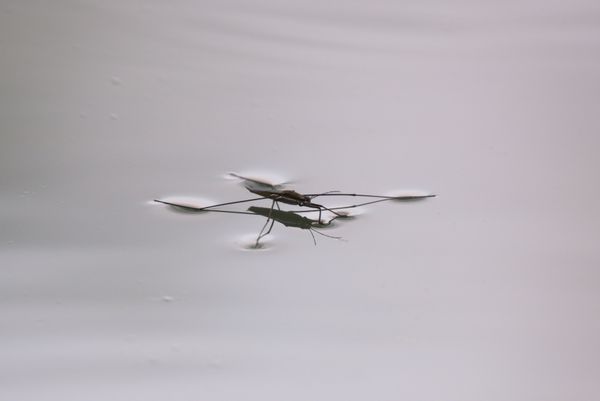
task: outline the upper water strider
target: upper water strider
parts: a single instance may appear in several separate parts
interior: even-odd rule
[[[267,218],[255,240],[254,247],[259,249],[261,240],[271,232],[276,221],[286,227],[298,228],[307,230],[311,235],[316,246],[316,240],[313,233],[336,239],[341,239],[341,237],[324,234],[314,228],[329,225],[334,219],[350,217],[349,209],[390,201],[412,201],[435,197],[436,195],[411,192],[406,192],[400,195],[379,195],[359,193],[344,193],[337,191],[303,194],[291,189],[286,188],[284,184],[274,184],[259,177],[251,178],[233,173],[228,176],[240,179],[245,188],[250,192],[261,196],[259,197],[205,205],[189,201],[165,200],[158,199],[154,201],[186,212],[193,213],[212,212],[261,216]],[[364,198],[369,200],[355,204],[327,206],[312,201],[318,197],[323,198],[332,197],[337,199],[342,198]],[[271,200],[270,208],[253,206],[245,210],[230,209],[230,206],[253,202],[266,199]],[[282,204],[296,206],[303,208],[298,210],[281,210]],[[311,219],[301,214],[317,213],[317,219]],[[330,214],[329,218],[324,220],[323,215],[324,211]]]

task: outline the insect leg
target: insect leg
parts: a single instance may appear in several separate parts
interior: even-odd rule
[[[269,221],[270,219],[271,223],[268,230],[265,232],[263,234],[261,230],[261,233],[257,238],[255,245],[255,247],[258,247],[259,245],[259,241],[264,237],[268,235],[271,231],[273,227],[275,220],[269,218],[265,224],[265,228]]]
[[[259,246],[259,242],[262,238],[270,233],[272,229],[274,222],[274,221],[271,217],[272,212],[274,207],[277,202],[273,200],[269,214],[266,221],[261,230],[257,238],[255,245],[257,247]],[[265,233],[264,234],[265,229],[269,223],[270,222],[271,222],[271,224],[267,232]]]

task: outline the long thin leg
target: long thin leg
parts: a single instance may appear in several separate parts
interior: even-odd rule
[[[263,234],[258,236],[255,247],[256,246],[258,248],[260,239],[261,239],[269,234],[270,234],[271,231],[273,227],[275,220],[271,219],[271,223],[268,230]],[[267,222],[268,224],[268,221]]]
[[[309,231],[310,235],[311,235],[315,246],[317,245],[316,239],[313,233],[312,234],[312,229],[307,230]]]
[[[414,198],[433,197],[437,196],[433,194],[427,195],[408,195],[404,196],[382,195],[362,194],[352,193],[342,193],[339,191],[329,191],[324,193],[314,194],[303,194],[313,199],[320,196],[357,197],[375,198],[384,199],[388,199],[392,200],[396,199],[398,200]]]
[[[274,220],[271,217],[273,209],[277,201],[273,200],[269,214],[266,221],[261,230],[257,238],[255,246],[257,247],[259,246],[259,242],[262,238],[270,233],[274,224]],[[271,225],[266,233],[262,234],[269,223],[271,221]]]
[[[343,240],[343,238],[342,237],[327,235],[329,234],[325,234],[313,228],[309,228],[308,230],[312,237],[315,247],[317,244],[316,239],[313,233],[314,232],[320,235],[330,238],[334,239]]]
[[[414,201],[431,197],[435,197],[437,195],[424,195],[422,196],[394,197],[390,197],[351,205],[328,208],[321,206],[324,209],[338,215],[338,216],[341,214],[336,213],[337,210],[341,210],[355,208],[366,205],[395,200],[400,201]],[[290,210],[291,212],[298,213],[313,213],[317,211],[311,210],[302,209],[300,210]]]
[[[330,208],[326,207],[322,205],[313,203],[312,202],[309,204],[304,206],[317,209],[319,210],[319,223],[321,220],[321,214],[323,210],[326,210],[334,214],[339,217],[343,216]]]
[[[264,199],[264,196],[259,198],[254,198],[237,201],[234,201],[217,204],[202,207],[198,207],[187,205],[181,205],[176,203],[155,199],[154,201],[156,202],[179,207],[192,210],[199,211],[209,211],[213,208],[244,203],[251,202],[259,200]]]
[[[334,214],[336,216],[333,218],[344,217],[346,216],[336,211],[321,205],[318,205],[317,210],[318,208],[318,218],[317,223],[320,225],[326,225],[326,224],[322,219],[322,210],[326,210]]]
[[[343,238],[338,236],[334,236],[323,233],[313,228],[310,229],[312,235],[312,232],[314,232],[320,235],[330,238],[334,239],[343,240]]]

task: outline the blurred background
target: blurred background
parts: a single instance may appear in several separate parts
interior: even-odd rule
[[[402,400],[592,400],[600,396],[600,275],[599,226],[600,4],[596,1],[338,1],[334,2],[257,0],[195,1],[3,0],[0,4],[0,394],[2,400]],[[268,250],[250,252],[240,247],[241,238],[258,234],[264,218],[217,214],[179,215],[149,201],[170,196],[200,197],[222,202],[250,197],[243,187],[222,178],[229,171],[259,171],[282,175],[304,194],[333,190],[379,193],[399,189],[416,189],[440,195],[420,203],[375,205],[358,218],[325,231],[346,241],[318,237],[316,247],[307,232],[276,225]]]

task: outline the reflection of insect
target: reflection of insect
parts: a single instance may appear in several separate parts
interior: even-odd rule
[[[277,221],[287,227],[294,227],[302,229],[307,229],[311,235],[316,246],[316,240],[313,233],[314,232],[327,237],[337,239],[341,239],[341,237],[331,236],[316,230],[314,227],[328,225],[334,220],[332,219],[325,223],[320,220],[317,221],[310,219],[295,212],[278,210],[270,208],[251,206],[248,210],[253,213],[267,217],[267,222],[259,234],[256,240],[255,247],[259,247],[259,241],[271,232],[274,222]],[[271,224],[266,232],[263,232],[270,220]]]
[[[233,173],[229,176],[241,179],[247,190],[261,196],[259,197],[204,206],[199,206],[177,201],[155,200],[157,202],[190,212],[214,212],[257,215],[268,217],[256,239],[254,246],[257,249],[260,245],[260,240],[271,232],[275,221],[289,227],[294,227],[308,230],[316,246],[316,242],[313,232],[330,238],[341,239],[341,237],[331,236],[318,231],[313,227],[326,226],[336,219],[350,216],[348,209],[375,203],[393,200],[399,201],[416,200],[433,197],[437,195],[424,195],[418,194],[395,196],[372,195],[368,194],[342,193],[338,191],[310,194],[302,194],[290,189],[286,189],[281,185],[272,184],[263,180],[245,177]],[[313,198],[326,196],[371,198],[375,200],[345,206],[327,207],[313,202]],[[256,201],[268,198],[272,201],[270,208],[252,206],[246,211],[226,210],[217,208]],[[286,204],[313,209],[309,210],[304,209],[291,211],[280,209],[280,202]],[[318,219],[314,220],[299,214],[304,213],[315,213],[318,212]],[[330,212],[333,216],[325,221],[321,218],[323,211]]]

